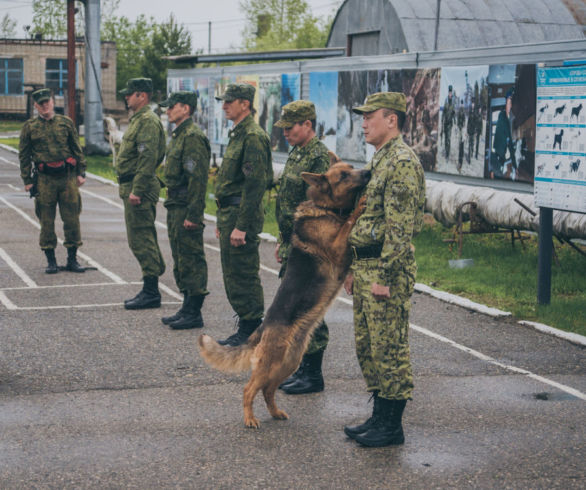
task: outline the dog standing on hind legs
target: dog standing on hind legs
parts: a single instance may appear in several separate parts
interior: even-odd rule
[[[309,200],[300,204],[296,211],[291,251],[285,275],[261,326],[251,335],[246,343],[237,347],[221,346],[208,335],[201,335],[198,340],[199,350],[204,360],[216,369],[227,372],[239,372],[252,368],[252,374],[244,390],[243,402],[245,426],[258,429],[260,423],[253,413],[253,401],[257,393],[262,390],[265,402],[272,417],[276,419],[287,419],[288,415],[276,406],[275,393],[280,383],[297,369],[313,332],[338,293],[347,274],[351,261],[348,237],[356,221],[364,210],[366,200],[362,198],[352,212],[357,193],[367,184],[371,173],[366,170],[358,170],[332,156],[335,162],[325,174],[301,173],[302,178],[309,184],[307,195]]]

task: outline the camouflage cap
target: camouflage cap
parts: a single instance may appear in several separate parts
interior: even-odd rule
[[[135,78],[127,81],[127,87],[119,91],[119,93],[125,96],[130,95],[136,92],[141,92],[152,93],[153,89],[152,80],[149,78]]]
[[[289,128],[293,127],[295,123],[300,123],[309,120],[316,120],[316,114],[315,107],[312,102],[304,100],[298,100],[283,106],[281,113],[281,119],[274,124],[276,126],[282,128]]]
[[[197,95],[195,92],[185,91],[178,91],[170,94],[167,100],[165,100],[159,103],[159,106],[164,107],[173,107],[177,103],[181,103],[186,104],[194,108],[198,107],[197,106]]]
[[[406,99],[404,94],[399,92],[380,92],[367,96],[367,97],[364,105],[352,109],[355,113],[360,114],[372,112],[382,108],[389,109],[405,113],[406,111]]]
[[[231,102],[237,99],[249,100],[252,104],[254,99],[255,91],[255,87],[249,84],[243,83],[239,83],[237,84],[229,84],[226,89],[223,95],[215,96],[216,100],[222,100],[227,102]]]
[[[38,104],[50,99],[52,95],[50,89],[46,88],[42,88],[33,92],[32,95],[34,102]]]

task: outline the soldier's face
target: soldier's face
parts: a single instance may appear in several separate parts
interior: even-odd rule
[[[189,117],[189,113],[190,109],[189,105],[181,103],[177,103],[172,106],[168,107],[167,112],[169,122],[173,123],[178,125],[184,121]]]
[[[313,132],[312,127],[310,121],[307,120],[301,123],[296,123],[290,128],[283,128],[284,135],[290,145],[295,146],[299,146],[303,147],[310,141],[313,136]]]
[[[240,122],[244,118],[248,112],[250,106],[248,101],[241,99],[236,99],[232,101],[224,101],[222,107],[225,113],[226,118],[236,123]]]
[[[46,119],[51,119],[54,115],[54,101],[52,97],[47,100],[40,103],[33,103],[38,112],[40,116]]]
[[[377,150],[392,137],[394,129],[396,126],[397,118],[396,114],[384,115],[383,109],[379,109],[369,113],[364,113],[362,127],[364,131],[365,139],[367,143],[373,145]]]

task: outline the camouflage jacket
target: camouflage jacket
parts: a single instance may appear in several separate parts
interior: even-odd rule
[[[194,123],[192,119],[188,118],[173,131],[171,140],[168,145],[164,174],[165,180],[170,194],[165,203],[166,208],[175,205],[188,207],[186,219],[194,223],[202,223],[205,206],[205,198],[210,159],[210,145],[206,136]],[[174,194],[173,190],[180,187],[186,188],[186,192]]]
[[[47,120],[39,116],[25,122],[20,134],[19,153],[21,176],[25,185],[32,184],[33,180],[31,173],[33,164],[62,161],[70,157],[76,158],[76,174],[79,175],[86,170],[86,162],[80,146],[78,135],[72,120],[68,117],[56,114],[52,119]]]
[[[256,229],[259,222],[263,221],[262,199],[265,191],[272,183],[273,175],[271,150],[269,138],[265,131],[254,121],[252,115],[248,115],[229,132],[229,142],[225,151],[222,163],[217,175],[215,194],[216,198],[220,199],[230,196],[241,196],[238,216],[235,227],[242,231],[250,231]]]
[[[416,154],[407,146],[400,135],[391,140],[378,150],[365,168],[373,173],[364,193],[367,199],[365,212],[362,214],[353,228],[349,238],[349,244],[359,248],[382,244],[382,250],[378,265],[381,270],[390,270],[394,261],[404,259],[411,251],[411,239],[422,229],[425,198],[425,179],[423,169]]]
[[[289,243],[293,229],[294,213],[300,202],[307,200],[306,193],[308,185],[301,177],[301,172],[325,173],[329,166],[328,148],[315,136],[303,147],[294,146],[290,153],[279,181],[280,185],[276,201],[276,217],[280,233],[279,243]]]
[[[142,108],[131,117],[129,125],[124,135],[117,160],[116,170],[119,177],[134,175],[134,180],[120,184],[120,195],[125,198],[131,193],[142,198],[154,201],[158,201],[160,185],[155,173],[157,167],[163,160],[165,153],[165,134],[161,122],[148,105]]]

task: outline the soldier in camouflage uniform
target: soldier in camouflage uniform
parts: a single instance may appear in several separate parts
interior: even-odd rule
[[[272,184],[273,174],[269,135],[253,120],[252,110],[255,88],[248,84],[230,84],[223,95],[215,98],[223,101],[223,109],[227,119],[233,121],[234,125],[229,133],[229,143],[224,154],[222,164],[217,175],[215,195],[218,207],[216,237],[220,239],[221,259],[224,284],[228,299],[238,318],[238,329],[236,333],[219,343],[223,345],[237,346],[245,342],[253,331],[261,324],[264,311],[264,299],[259,273],[260,264],[259,253],[259,234],[262,230],[264,219],[264,213],[262,201],[265,190]]]
[[[38,117],[28,120],[24,125],[20,133],[19,155],[21,175],[27,192],[31,192],[31,196],[35,195],[35,212],[41,223],[41,229],[39,243],[46,256],[48,263],[45,273],[53,274],[59,271],[55,255],[57,240],[54,228],[57,204],[64,224],[64,243],[68,256],[65,269],[74,272],[85,272],[85,269],[78,264],[76,255],[78,247],[82,245],[79,216],[81,211],[81,199],[78,187],[84,184],[86,164],[79,142],[78,135],[72,120],[65,116],[55,114],[54,101],[50,89],[45,88],[33,92],[34,106],[39,113]]]
[[[161,122],[151,109],[149,105],[152,93],[152,80],[147,78],[129,79],[126,88],[119,92],[124,95],[128,108],[134,112],[121,144],[116,168],[119,184],[119,195],[123,201],[126,227],[129,246],[141,266],[144,286],[142,290],[135,297],[124,302],[126,309],[140,309],[160,307],[161,298],[158,286],[158,277],[165,272],[165,264],[157,240],[157,235],[155,226],[156,210],[161,184],[155,173],[157,166],[162,163],[165,153],[165,135]]]
[[[205,198],[210,158],[210,144],[203,132],[194,123],[192,117],[197,105],[197,95],[193,92],[181,91],[172,93],[168,99],[160,103],[160,107],[166,107],[169,121],[176,125],[168,145],[164,174],[167,187],[167,198],[165,202],[168,232],[174,263],[173,272],[177,286],[184,295],[184,303],[180,310],[174,315],[162,318],[163,323],[175,330],[179,330],[204,327],[201,310],[204,299],[207,294],[207,267],[203,242]]]
[[[455,110],[455,100],[453,96],[453,88],[451,84],[448,89],[448,95],[444,103],[442,115],[442,131],[444,138],[445,155],[446,159],[449,159],[450,150],[451,142],[451,132],[456,113]]]
[[[285,137],[292,146],[280,180],[280,187],[276,202],[276,216],[280,233],[275,255],[281,266],[279,277],[284,276],[291,247],[291,237],[293,230],[294,213],[298,205],[307,199],[306,194],[308,185],[301,177],[301,172],[325,173],[329,166],[329,157],[327,148],[315,135],[316,119],[315,107],[312,102],[301,100],[286,104],[282,110],[281,119],[274,125],[283,128]],[[329,337],[327,325],[323,320],[314,333],[298,370],[279,386],[286,394],[301,394],[323,391],[324,383],[321,368],[323,356]]]
[[[354,321],[357,356],[367,387],[374,397],[373,415],[363,425],[344,427],[345,434],[366,446],[383,446],[404,443],[404,438],[401,420],[406,401],[411,397],[413,386],[408,339],[410,300],[415,283],[416,269],[412,239],[422,228],[425,194],[425,181],[423,168],[414,152],[404,143],[401,134],[405,116],[406,101],[403,93],[386,92],[368,95],[365,105],[352,109],[362,116],[366,142],[375,146],[376,152],[366,168],[372,172],[371,180],[363,192],[366,197],[366,208],[351,232],[349,240],[354,258],[350,274],[345,282],[345,290],[354,296]]]

